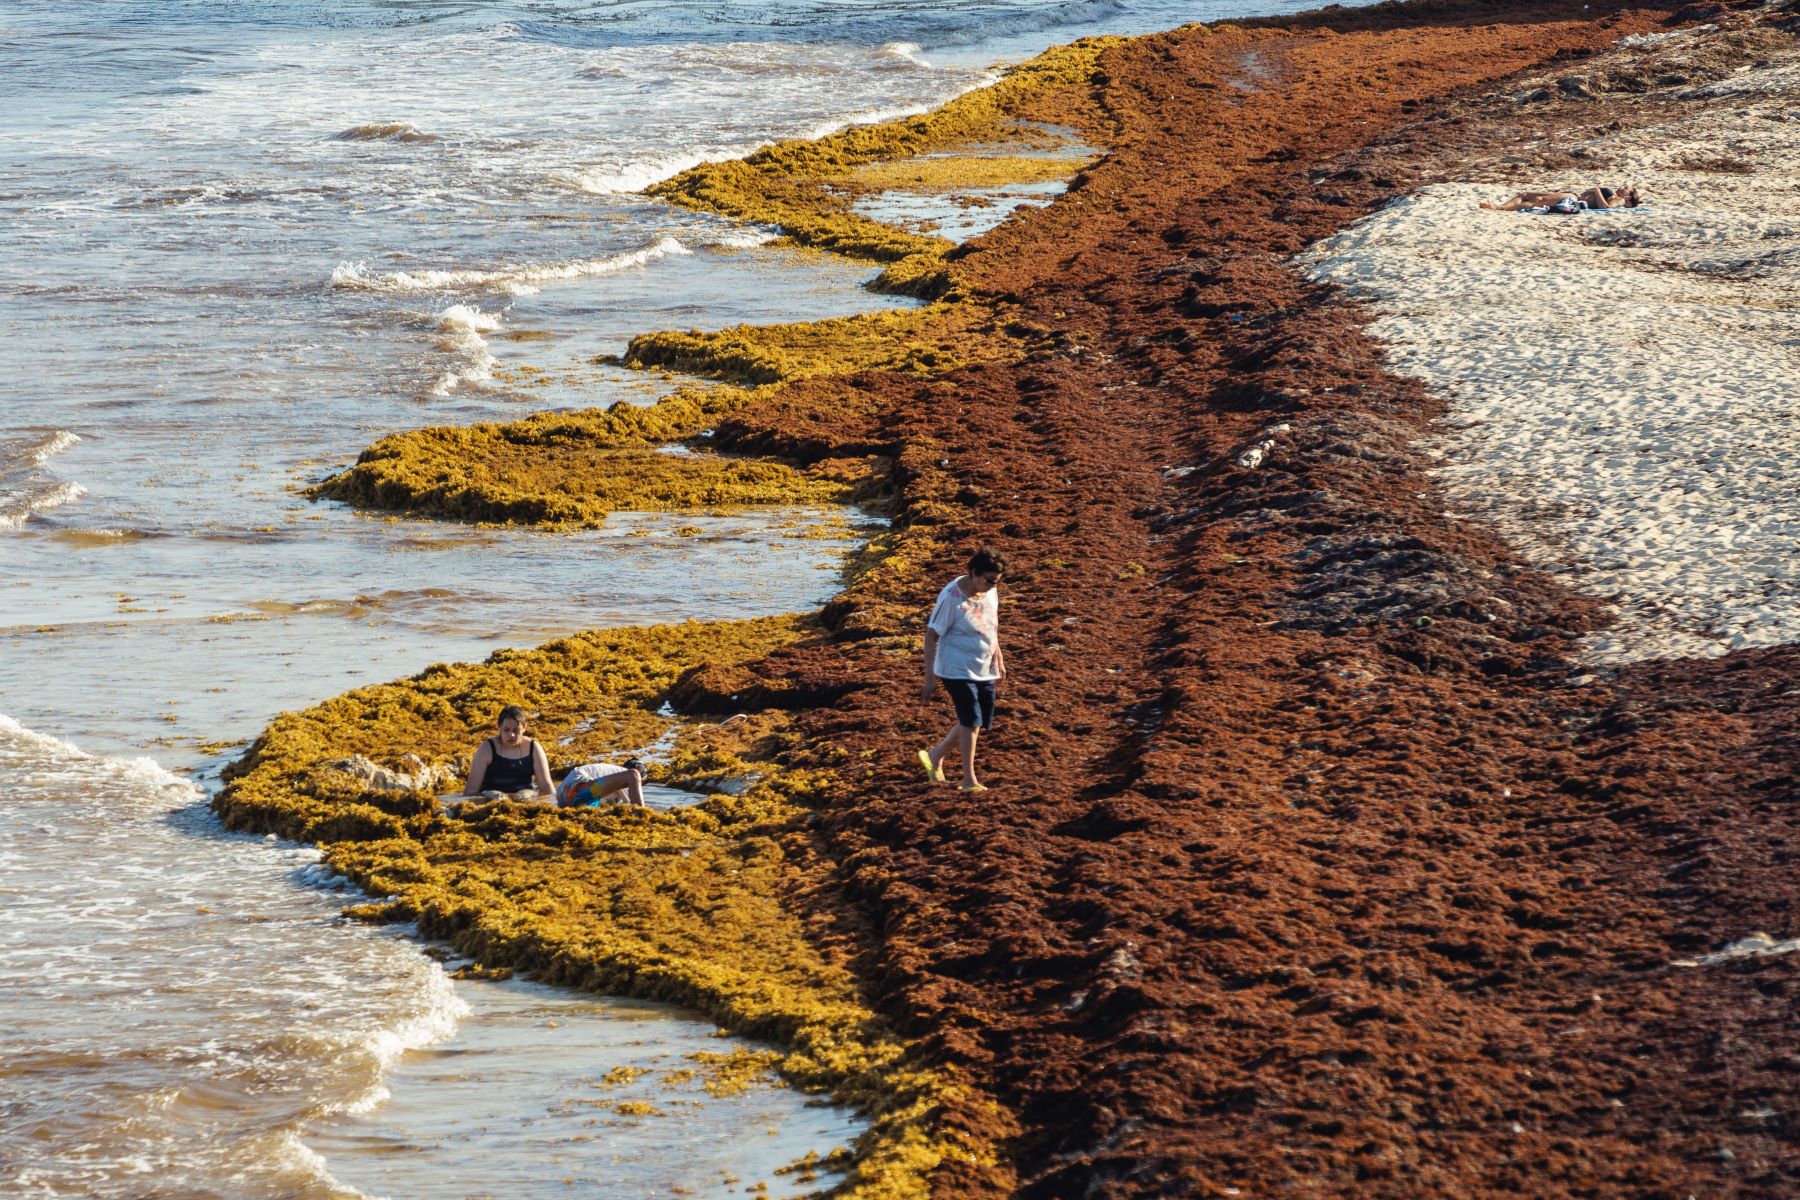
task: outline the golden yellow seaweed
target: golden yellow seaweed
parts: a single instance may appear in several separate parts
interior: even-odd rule
[[[996,84],[970,92],[926,114],[873,125],[853,127],[821,139],[784,141],[760,150],[745,159],[701,164],[652,187],[649,194],[693,208],[778,227],[795,242],[851,257],[889,264],[874,286],[882,290],[928,298],[955,298],[959,291],[946,259],[956,246],[946,239],[906,231],[851,211],[852,199],[866,188],[857,175],[877,163],[890,164],[884,169],[948,181],[960,170],[972,176],[978,168],[946,161],[937,167],[921,156],[979,141],[1002,143],[1022,140],[1017,124],[1046,92],[1084,86],[1093,76],[1100,54],[1122,39],[1090,38],[1050,50],[1009,70]],[[1003,165],[979,168],[982,187],[1075,174],[1081,165],[1072,163],[1050,176],[1042,158],[992,158],[994,164],[1013,163],[1018,172],[1009,176]]]
[[[541,803],[472,801],[452,816],[428,795],[378,791],[332,765],[353,748],[378,762],[398,766],[404,753],[460,768],[504,704],[519,703],[535,714],[531,728],[558,768],[646,745],[671,723],[657,712],[678,676],[703,664],[727,670],[820,632],[811,619],[785,617],[601,631],[553,641],[535,650],[501,651],[480,664],[436,665],[409,679],[357,689],[303,711],[281,714],[232,768],[215,806],[230,827],[319,841],[329,863],[378,899],[355,907],[364,919],[402,920],[476,958],[488,971],[528,970],[545,982],[674,1002],[694,1008],[734,1033],[767,1039],[783,1049],[708,1056],[700,1062],[711,1090],[727,1092],[771,1067],[800,1086],[829,1092],[869,1113],[872,1127],[858,1145],[845,1195],[871,1200],[924,1196],[928,1174],[944,1159],[985,1154],[935,1129],[932,1118],[954,1085],[909,1062],[906,1046],[863,1002],[848,969],[811,942],[802,918],[784,905],[808,872],[784,850],[783,833],[836,784],[825,775],[740,759],[758,783],[670,813],[623,808],[557,810]],[[766,737],[742,750],[773,748]]]
[[[653,1104],[642,1101],[625,1101],[616,1103],[611,1106],[614,1113],[623,1116],[645,1117],[662,1115],[662,1111]]]
[[[387,436],[366,450],[354,466],[316,485],[307,494],[376,509],[484,522],[570,527],[594,526],[615,510],[663,510],[842,500],[869,489],[869,480],[807,471],[769,458],[745,459],[715,454],[651,455],[655,446],[694,437],[734,410],[768,401],[783,382],[874,369],[936,375],[973,362],[1016,357],[1018,345],[985,327],[991,314],[968,305],[939,303],[923,309],[709,333],[669,331],[637,337],[624,358],[630,365],[670,367],[750,386],[682,390],[655,403],[532,417],[518,422],[430,428]],[[876,286],[929,297],[956,298],[946,240],[911,233],[849,212],[850,196],[886,180],[941,185],[1033,181],[1073,172],[1080,165],[1057,157],[960,154],[918,157],[985,138],[1001,143],[1024,137],[1017,120],[1046,91],[1085,84],[1111,40],[1101,37],[1054,49],[1008,72],[996,85],[971,92],[926,115],[844,131],[818,141],[778,143],[743,160],[704,164],[659,185],[653,193],[679,203],[779,225],[805,244],[888,264]]]
[[[861,165],[836,182],[837,186],[872,192],[895,190],[937,192],[1067,180],[1089,164],[1085,161],[1039,156],[955,154],[947,153]]]
[[[813,473],[776,460],[709,453],[666,454],[653,447],[698,434],[751,398],[743,388],[687,388],[651,406],[615,405],[612,409],[537,415],[517,422],[431,427],[386,436],[364,451],[354,466],[312,487],[308,495],[370,508],[499,524],[529,524],[568,528],[596,526],[616,511],[663,511],[842,502],[856,496],[861,479],[843,479],[841,467]]]
[[[557,769],[650,744],[669,730],[659,710],[678,678],[696,669],[725,680],[780,647],[827,634],[905,640],[913,615],[886,599],[912,588],[941,545],[934,526],[967,514],[953,481],[936,465],[946,448],[918,438],[900,449],[902,522],[856,556],[847,587],[821,615],[593,632],[357,690],[274,720],[232,769],[215,806],[229,826],[311,840],[373,899],[351,907],[359,919],[407,921],[473,957],[486,975],[525,969],[546,982],[683,1003],[736,1034],[766,1039],[780,1049],[720,1055],[698,1063],[711,1087],[728,1088],[765,1069],[858,1106],[872,1123],[849,1157],[797,1165],[803,1178],[822,1164],[847,1170],[840,1194],[862,1200],[921,1200],[944,1162],[993,1163],[994,1151],[936,1120],[945,1105],[998,1111],[964,1084],[926,1067],[868,1004],[839,953],[815,942],[792,902],[826,875],[800,831],[808,814],[854,786],[855,770],[793,767],[794,733],[785,713],[764,709],[726,726],[685,725],[665,773],[717,791],[702,803],[665,813],[616,807],[560,811],[538,803],[469,801],[453,814],[425,794],[378,791],[332,764],[353,750],[392,767],[406,754],[459,767],[505,703],[525,704]],[[372,445],[352,468],[315,487],[312,495],[407,512],[557,526],[593,525],[617,509],[682,509],[842,498],[867,482],[842,458],[802,467],[769,459],[655,452],[761,410],[806,403],[816,419],[872,401],[836,401],[829,380],[861,370],[899,371],[923,377],[1019,354],[1018,335],[994,329],[992,313],[958,296],[950,244],[852,214],[850,197],[878,187],[977,186],[1042,179],[1077,168],[1066,160],[941,153],[980,139],[1002,140],[1044,91],[1085,86],[1110,38],[1055,49],[931,114],[768,148],[743,162],[702,165],[655,189],[674,202],[780,225],[796,240],[888,265],[878,286],[946,301],[920,309],[800,325],[649,335],[632,342],[630,360],[715,376],[737,385],[682,389],[656,403],[394,434]],[[616,1111],[655,1109],[627,1100]]]
[[[719,332],[669,331],[637,336],[630,342],[623,362],[634,367],[660,366],[748,385],[766,385],[867,370],[884,370],[916,375],[942,374],[978,358],[987,362],[1014,351],[979,332],[989,314],[969,305],[934,304],[920,309],[883,312],[791,324],[733,327]]]

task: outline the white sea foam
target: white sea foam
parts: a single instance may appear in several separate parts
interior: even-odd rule
[[[709,244],[720,248],[739,249],[748,249],[767,244],[779,239],[782,235],[779,230],[753,226],[747,226],[721,232],[709,238]]]
[[[91,757],[70,742],[30,729],[14,718],[0,712],[0,747],[16,751],[35,751],[51,758],[77,757],[85,760]]]
[[[9,467],[8,459],[16,456],[17,461],[33,467],[42,467],[49,458],[70,448],[81,441],[80,437],[72,432],[58,429],[47,434],[10,443],[0,442],[0,473]]]
[[[1765,932],[1757,931],[1715,952],[1692,959],[1673,961],[1672,966],[1691,968],[1751,958],[1780,956],[1800,951],[1800,938],[1779,941]]]
[[[988,71],[973,79],[950,96],[934,101],[909,105],[866,109],[816,125],[800,136],[809,140],[820,139],[849,128],[892,121],[928,112],[955,98],[997,83],[1004,75],[999,71]]]
[[[489,355],[485,360],[456,370],[441,373],[433,383],[429,391],[430,395],[442,397],[450,395],[465,384],[479,388],[485,387],[492,382],[492,368],[497,362]]]
[[[0,489],[0,528],[19,528],[34,514],[50,510],[76,500],[86,494],[86,489],[77,483],[67,482],[15,489]]]
[[[323,891],[342,892],[352,890],[355,886],[349,878],[321,861],[316,861],[298,870],[296,875],[297,881],[306,886]]]
[[[914,42],[897,41],[887,43],[878,48],[875,54],[876,59],[908,63],[921,68],[932,69],[932,65],[922,55],[922,48]]]
[[[579,170],[571,169],[551,172],[551,180],[590,194],[637,193],[705,162],[728,161],[744,158],[773,143],[765,140],[691,150],[620,164],[607,164]],[[992,85],[1002,77],[1000,71],[984,72],[948,97],[915,104],[867,108],[814,124],[794,136],[812,141],[853,127],[890,121],[925,113],[954,97]],[[891,57],[919,52],[913,43],[891,43],[881,49]]]
[[[367,1194],[347,1185],[332,1174],[324,1157],[304,1144],[296,1130],[282,1130],[275,1136],[273,1146],[269,1147],[268,1155],[272,1163],[292,1174],[311,1181],[321,1192],[335,1200],[368,1200]]]
[[[479,289],[515,295],[535,294],[536,284],[609,274],[646,265],[662,257],[689,254],[690,250],[674,237],[666,236],[649,245],[606,258],[527,264],[497,269],[431,270],[416,272],[378,273],[370,270],[366,262],[341,262],[330,276],[331,288],[395,293],[452,291],[460,289]]]
[[[466,331],[478,333],[492,332],[500,328],[501,320],[498,315],[487,313],[477,307],[456,303],[436,314],[438,328],[447,331]]]
[[[58,429],[47,433],[0,440],[0,529],[21,527],[34,513],[47,511],[80,498],[87,492],[79,484],[45,479],[37,474],[50,458],[79,443],[81,439],[74,432]]]
[[[446,972],[435,963],[418,978],[422,993],[414,996],[414,1014],[397,1025],[360,1031],[345,1049],[351,1057],[365,1059],[370,1069],[369,1081],[360,1093],[323,1107],[321,1111],[353,1116],[369,1114],[390,1099],[386,1078],[393,1065],[405,1054],[451,1038],[462,1019],[473,1010],[458,994]]]
[[[839,118],[835,118],[815,124],[799,136],[806,140],[817,140],[852,127],[875,124],[922,114],[934,108],[936,104],[920,103],[910,105],[864,109]],[[991,77],[963,91],[971,91],[992,81]]]
[[[161,794],[173,791],[185,799],[198,798],[202,793],[192,782],[172,773],[149,757],[125,759],[94,755],[63,739],[31,729],[7,714],[0,712],[0,762],[14,758],[39,760],[53,773],[66,773],[71,780],[88,778],[96,768],[104,767],[115,782],[125,788],[137,787]]]
[[[703,163],[742,159],[773,143],[764,141],[723,146],[652,157],[642,161],[552,172],[550,178],[556,182],[590,194],[624,194],[640,192]],[[802,139],[817,139],[855,126],[879,123],[922,114],[937,106],[937,102],[901,106],[870,108],[815,124],[795,135]],[[990,85],[1000,77],[999,72],[989,72],[954,94],[959,95]],[[894,43],[893,46],[910,46],[910,43]]]
[[[322,1114],[367,1112],[386,1099],[388,1074],[402,1054],[451,1036],[468,1009],[442,968],[388,932],[356,927],[322,940],[311,935],[336,907],[363,894],[320,861],[317,848],[220,838],[195,786],[150,760],[106,757],[0,714],[0,777],[7,779],[0,874],[19,884],[0,951],[0,1021],[21,1027],[11,1058],[25,1111],[37,1121],[59,1120],[60,1145],[42,1146],[0,1130],[0,1193],[28,1182],[47,1192],[125,1197],[120,1181],[151,1172],[168,1172],[173,1194],[194,1178],[229,1181],[221,1194],[354,1196],[299,1139],[304,1125]],[[77,1079],[57,1070],[60,1058],[93,1064]],[[49,1047],[34,1059],[30,1037]],[[296,1177],[323,1187],[296,1189]],[[127,1084],[138,1098],[120,1101]]]
[[[677,154],[656,156],[640,161],[616,165],[598,166],[583,170],[564,170],[552,172],[549,177],[552,181],[589,194],[603,195],[637,193],[707,161],[731,160],[745,157],[768,143],[758,142],[719,147],[703,151],[685,151]]]
[[[1696,36],[1716,30],[1718,26],[1710,23],[1687,28],[1656,33],[1628,35],[1619,39],[1618,45],[1629,48],[1642,48],[1656,45],[1676,39]]]
[[[378,1030],[368,1036],[365,1042],[367,1050],[385,1071],[406,1053],[445,1040],[454,1033],[460,1020],[471,1012],[470,1007],[456,992],[446,973],[440,969],[429,975],[427,1002],[415,1017],[395,1028]],[[346,1111],[367,1111],[367,1101],[360,1101],[347,1106]]]
[[[465,383],[484,388],[494,380],[494,368],[499,362],[488,349],[487,339],[480,336],[500,328],[500,318],[468,304],[453,304],[437,315],[438,348],[457,356],[457,366],[439,376],[430,391],[433,396],[447,396]]]

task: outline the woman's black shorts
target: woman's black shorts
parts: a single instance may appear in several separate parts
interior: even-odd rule
[[[990,729],[994,714],[995,694],[994,682],[957,679],[942,679],[942,683],[954,705],[958,724],[966,728]]]

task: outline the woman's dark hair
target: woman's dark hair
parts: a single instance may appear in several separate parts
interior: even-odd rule
[[[508,705],[501,709],[496,719],[496,727],[509,719],[518,720],[522,725],[527,720],[527,714],[523,707],[518,705]]]
[[[625,761],[622,765],[627,769],[637,771],[642,775],[644,772],[644,766],[642,760],[634,757]]]
[[[970,575],[994,574],[997,578],[1005,573],[1005,561],[1001,553],[988,547],[981,547],[968,559],[967,570]]]

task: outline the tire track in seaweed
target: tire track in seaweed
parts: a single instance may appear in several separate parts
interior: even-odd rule
[[[984,754],[991,775],[1003,783],[977,800],[952,796],[922,810],[913,795],[882,796],[857,815],[856,827],[823,817],[848,846],[889,846],[879,872],[852,873],[851,886],[878,906],[888,941],[882,969],[907,1010],[937,1012],[938,1018],[913,1030],[947,1060],[986,1075],[1000,1047],[990,1041],[1001,1025],[966,988],[964,969],[998,956],[1027,979],[1051,979],[1096,953],[1083,939],[1048,933],[1020,899],[1041,889],[1039,830],[1056,827],[1064,844],[1077,846],[1104,830],[1094,819],[1139,769],[1130,710],[1161,691],[1149,651],[1159,616],[1158,588],[1171,567],[1132,512],[1161,494],[1165,485],[1155,465],[1168,430],[1159,411],[1139,404],[1130,372],[1110,370],[1074,338],[1015,379],[996,369],[966,371],[920,389],[898,413],[893,435],[913,446],[932,438],[973,406],[992,416],[934,463],[960,484],[955,500],[979,512],[988,504],[1003,505],[1013,520],[998,528],[971,531],[1013,546],[1034,545],[1054,551],[1053,562],[1033,554],[1013,570],[1005,618],[1012,674],[1002,691],[1007,722]],[[861,706],[844,710],[825,740],[855,736],[886,716],[896,739],[934,739],[942,723],[934,705],[895,717]],[[938,1192],[957,1195],[1009,1189],[1009,1179],[959,1165],[939,1174]],[[1022,456],[1051,466],[1020,478],[1012,466]],[[929,942],[931,957],[899,948],[914,940]],[[1067,662],[1087,664],[1078,684],[1069,683]],[[1110,431],[1110,442],[1092,438],[1096,424]],[[868,691],[864,703],[879,706],[880,694]],[[967,819],[977,809],[995,821]]]

